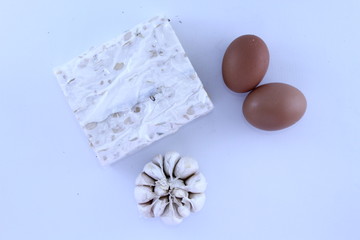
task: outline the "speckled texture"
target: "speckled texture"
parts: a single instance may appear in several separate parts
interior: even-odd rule
[[[55,74],[72,110],[89,139],[90,145],[95,151],[102,164],[109,164],[167,135],[176,131],[182,126],[196,118],[209,112],[213,106],[186,54],[169,23],[165,17],[156,17],[148,21],[140,24],[116,38],[77,57],[65,64],[54,69]]]

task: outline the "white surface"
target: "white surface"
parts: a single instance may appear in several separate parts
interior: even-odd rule
[[[71,108],[102,165],[108,165],[166,136],[175,132],[181,127],[199,117],[208,113],[213,109],[213,105],[189,59],[167,18],[162,16],[156,16],[141,23],[124,32],[115,38],[75,57],[63,65],[55,68],[54,72]]]
[[[356,240],[360,239],[360,119],[359,68],[360,64],[359,1],[224,1],[213,3],[206,1],[180,1],[176,2],[154,1],[36,1],[1,1],[0,6],[1,51],[0,142],[3,157],[0,163],[0,239],[190,239],[207,238],[265,240],[297,239]],[[168,137],[108,168],[102,168],[89,147],[85,137],[66,102],[51,70],[91,46],[107,41],[140,21],[161,13],[168,15],[177,34],[215,105],[213,112],[181,129],[178,133]],[[250,32],[262,37],[269,47],[271,59],[268,72],[263,83],[279,81],[291,84],[303,91],[308,101],[308,109],[302,120],[291,128],[276,132],[266,132],[255,129],[245,122],[241,112],[241,106],[245,95],[232,93],[223,85],[220,68],[223,54],[228,44],[236,37]],[[207,199],[204,209],[188,218],[178,227],[169,227],[158,221],[139,218],[133,194],[135,178],[153,155],[173,150],[197,159],[208,182]]]

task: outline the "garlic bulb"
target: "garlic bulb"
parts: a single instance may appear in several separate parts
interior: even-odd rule
[[[182,157],[176,152],[170,152],[163,155],[156,155],[153,160],[145,165],[142,173],[140,173],[136,180],[136,185],[134,193],[138,206],[139,211],[146,217],[160,217],[166,224],[178,224],[192,212],[196,212],[202,209],[205,202],[205,196],[204,192],[207,185],[205,178],[199,171],[199,167],[197,161],[188,157]]]

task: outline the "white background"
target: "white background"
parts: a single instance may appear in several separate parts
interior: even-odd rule
[[[0,143],[1,149],[0,172],[0,240],[25,239],[104,239],[237,239],[260,240],[360,240],[360,76],[360,5],[359,1],[157,1],[76,1],[71,0],[53,1],[10,1],[2,0],[0,4],[0,28],[1,32],[0,77]],[[212,113],[189,124],[176,133],[107,168],[101,167],[73,115],[52,73],[52,68],[67,61],[93,46],[113,38],[134,25],[159,14],[167,15],[215,105]],[[271,57],[269,69],[262,83],[273,82],[284,82],[299,88],[308,100],[308,111],[297,124],[283,131],[265,132],[254,128],[245,121],[241,109],[245,94],[234,94],[225,87],[221,73],[221,62],[225,49],[234,38],[247,33],[257,34],[267,43]],[[133,196],[134,180],[143,167],[153,156],[173,149],[197,159],[208,182],[207,201],[203,210],[187,218],[181,225],[170,227],[155,219],[144,219],[139,216]]]

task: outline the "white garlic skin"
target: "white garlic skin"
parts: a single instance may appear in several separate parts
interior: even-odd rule
[[[146,217],[160,217],[164,223],[173,225],[181,223],[190,213],[199,211],[203,208],[206,198],[204,193],[207,185],[205,177],[199,171],[199,166],[196,160],[188,157],[181,157],[179,153],[175,152],[169,152],[164,155],[158,155],[153,158],[152,162],[147,163],[144,167],[143,172],[139,174],[135,182],[136,186],[134,192],[136,202],[137,200],[139,212]]]

